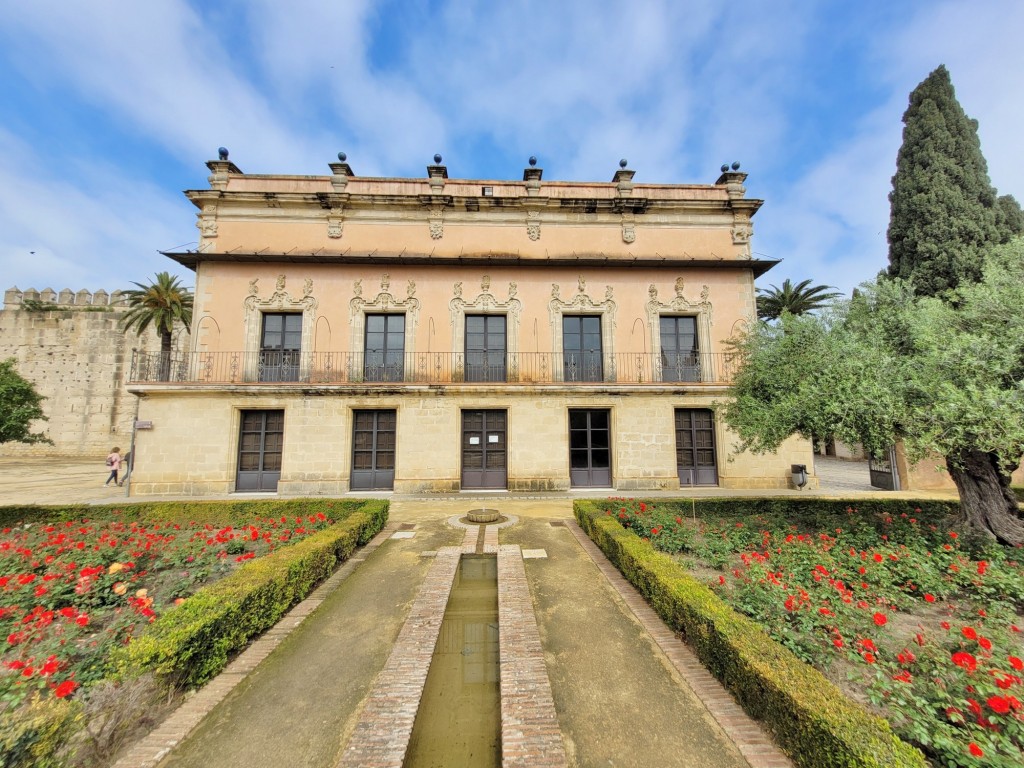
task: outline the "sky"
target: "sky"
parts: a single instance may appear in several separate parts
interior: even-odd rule
[[[195,275],[158,252],[196,247],[195,210],[181,190],[208,188],[206,164],[223,145],[244,172],[325,175],[341,150],[358,176],[424,176],[435,152],[441,154],[452,178],[519,179],[530,155],[537,156],[546,180],[610,180],[624,157],[639,183],[714,183],[723,163],[741,162],[749,195],[766,201],[754,219],[754,257],[783,261],[757,281],[759,288],[807,279],[848,291],[887,266],[888,200],[909,92],[940,63],[948,67],[961,105],[975,120],[994,186],[1024,202],[1024,154],[1019,136],[1024,119],[1024,3],[1017,0],[808,2],[790,1],[602,0],[461,0],[160,0],[113,2],[102,0],[0,0],[0,288],[121,290],[167,270],[191,284]]]

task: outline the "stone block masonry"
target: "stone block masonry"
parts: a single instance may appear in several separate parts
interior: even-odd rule
[[[18,373],[31,382],[44,399],[42,406],[49,420],[36,423],[32,430],[44,432],[54,444],[0,443],[0,455],[104,456],[114,444],[128,451],[136,399],[127,392],[124,384],[130,368],[133,348],[151,352],[160,351],[159,337],[151,327],[139,337],[134,331],[121,332],[119,322],[127,309],[120,292],[59,291],[7,289],[0,315],[0,360],[14,357]],[[187,346],[188,335],[182,328],[175,335],[176,345]]]

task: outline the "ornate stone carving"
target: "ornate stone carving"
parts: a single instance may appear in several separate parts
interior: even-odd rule
[[[658,354],[661,350],[660,327],[660,318],[661,314],[677,315],[684,314],[697,316],[698,351],[710,352],[712,317],[712,306],[709,300],[710,291],[707,285],[703,286],[699,302],[691,302],[684,297],[684,279],[678,276],[674,284],[675,297],[667,303],[659,302],[657,287],[652,283],[649,288],[649,300],[646,304],[646,308],[651,337],[651,350]]]
[[[409,279],[407,283],[407,297],[410,298],[414,297],[416,290],[416,284],[413,280]]]
[[[540,228],[541,224],[539,211],[527,211],[527,233],[530,240],[535,241],[540,240],[541,232]]]
[[[275,290],[269,297],[259,298],[258,278],[249,281],[249,295],[243,300],[246,351],[253,352],[258,351],[262,326],[262,314],[267,311],[289,311],[302,313],[301,351],[312,351],[312,331],[316,317],[318,302],[313,295],[313,282],[310,278],[305,279],[301,297],[294,297],[286,291],[286,275],[280,274],[275,281]],[[256,375],[257,355],[248,355],[246,365],[253,368],[245,372],[247,377]],[[308,363],[302,362],[300,367],[305,367]]]
[[[353,296],[357,297],[361,296],[362,290],[361,279],[356,279],[353,283]]]
[[[339,217],[332,217],[334,216],[328,218],[328,222],[327,233],[329,238],[337,239],[342,237],[343,233],[343,219]]]
[[[367,300],[361,296],[361,282],[357,280],[354,286],[354,297],[349,301],[350,309],[349,321],[351,328],[350,349],[360,351],[364,348],[365,338],[365,318],[368,313],[377,312],[400,311],[405,313],[405,352],[411,354],[415,352],[416,331],[420,306],[419,300],[413,296],[415,284],[409,281],[411,292],[407,289],[407,298],[400,300],[390,293],[390,275],[384,272],[380,281],[381,290],[374,298]],[[349,374],[356,380],[361,376],[362,364],[354,356],[352,369]]]
[[[218,225],[216,220],[217,208],[215,204],[209,203],[204,205],[199,219],[198,225],[202,237],[207,238],[216,238],[218,234]]]
[[[552,297],[548,304],[552,338],[552,349],[557,353],[561,353],[563,346],[563,329],[562,316],[566,314],[587,314],[600,316],[602,341],[603,369],[607,380],[614,380],[616,375],[614,349],[617,305],[613,297],[613,290],[611,286],[606,286],[604,301],[597,302],[586,293],[586,280],[581,274],[578,278],[578,292],[570,301],[563,301],[560,297],[560,289],[558,284],[552,284]],[[560,370],[561,366],[556,366],[555,371]]]
[[[462,282],[460,281],[453,284],[453,294],[455,298],[461,298],[463,291]]]
[[[740,256],[746,258],[751,258],[751,249],[750,242],[752,234],[752,227],[749,219],[737,219],[734,223],[731,231],[733,244],[740,247]]]
[[[630,244],[636,241],[635,224],[631,223],[623,222],[622,227],[622,239],[625,243]]]
[[[436,240],[442,238],[444,233],[443,226],[443,207],[439,206],[432,206],[429,212],[429,229],[431,238]]]
[[[498,301],[490,291],[491,277],[483,274],[480,285],[482,290],[475,299],[468,301],[462,298],[462,282],[455,284],[454,297],[449,303],[452,332],[452,350],[463,350],[465,342],[465,316],[467,312],[489,314],[504,314],[507,319],[506,339],[508,344],[507,351],[510,360],[514,360],[519,351],[519,331],[522,302],[515,297],[516,283],[510,283],[506,301]]]

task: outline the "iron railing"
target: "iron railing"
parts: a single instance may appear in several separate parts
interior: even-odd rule
[[[128,383],[256,384],[353,385],[488,383],[589,385],[596,384],[730,383],[738,360],[732,353],[657,354],[643,353],[592,354],[510,353],[497,357],[492,353],[408,353],[386,357],[346,352],[222,352],[166,353],[135,351],[133,357]]]

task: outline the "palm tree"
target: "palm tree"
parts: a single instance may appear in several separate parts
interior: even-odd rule
[[[165,272],[155,274],[155,281],[149,285],[133,282],[139,289],[124,291],[129,308],[121,320],[121,330],[134,329],[139,336],[152,324],[160,336],[161,342],[160,371],[159,380],[169,379],[173,329],[176,322],[181,323],[188,331],[192,320],[193,294],[179,283],[178,279]]]
[[[768,290],[757,288],[757,309],[758,317],[764,320],[777,319],[784,312],[800,315],[822,308],[828,302],[841,296],[841,293],[828,291],[833,286],[819,285],[811,287],[811,279],[805,280],[794,286],[787,278],[780,289],[773,285]]]

